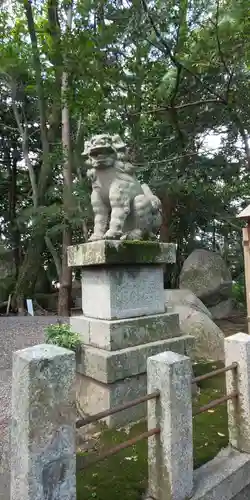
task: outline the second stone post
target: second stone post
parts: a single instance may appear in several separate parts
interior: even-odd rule
[[[226,372],[226,379],[227,393],[230,394],[237,390],[238,392],[238,397],[228,401],[228,417],[229,439],[231,445],[235,448],[243,452],[250,453],[250,336],[244,333],[238,333],[225,339],[225,365],[227,366],[237,362],[237,369]]]
[[[157,500],[185,500],[192,495],[193,483],[193,452],[192,429],[192,404],[191,383],[192,371],[190,358],[171,352],[164,352],[148,359],[147,367],[148,383],[148,394],[159,391],[159,397],[148,401],[148,428],[152,429],[156,427],[160,428],[160,433],[149,439],[148,444],[149,490],[149,496]]]

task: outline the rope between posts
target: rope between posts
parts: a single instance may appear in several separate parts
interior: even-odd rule
[[[149,400],[156,398],[160,396],[160,391],[156,391],[152,393],[141,397],[120,405],[114,407],[90,416],[80,419],[76,422],[76,428],[80,428],[89,424],[92,423],[96,422],[106,417],[120,412],[138,405]]]

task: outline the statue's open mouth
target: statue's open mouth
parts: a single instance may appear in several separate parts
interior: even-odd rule
[[[110,154],[114,154],[114,150],[110,147],[111,148],[105,147],[97,147],[99,148],[92,149],[90,152],[90,156],[94,158],[99,157],[103,157],[103,158]]]

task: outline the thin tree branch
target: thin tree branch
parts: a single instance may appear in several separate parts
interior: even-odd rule
[[[173,94],[171,98],[171,108],[175,107],[176,110],[176,107],[174,106],[175,100],[177,96],[181,80],[181,76],[182,70],[183,69],[177,68],[177,73],[176,77],[175,90],[174,88]]]
[[[77,145],[81,136],[83,120],[82,119],[82,115],[80,115],[80,116],[77,123],[77,128],[75,141]]]
[[[231,83],[234,75],[234,73],[229,67],[224,56],[221,44],[219,33],[219,22],[220,4],[220,0],[216,0],[216,7],[215,24],[212,19],[211,22],[213,26],[214,24],[216,34],[216,38],[218,50],[219,55],[224,68],[229,78],[228,77],[226,96],[226,100],[228,101]]]
[[[248,168],[249,172],[250,170],[250,152],[249,139],[249,135],[246,131],[244,127],[244,125],[238,113],[233,109],[229,109],[229,112],[234,122],[237,127],[242,139],[246,156]]]
[[[50,166],[49,155],[49,145],[47,133],[46,114],[46,102],[44,94],[44,87],[42,77],[42,70],[35,26],[32,9],[32,4],[31,0],[23,0],[23,3],[27,21],[29,34],[31,42],[32,48],[32,52],[35,74],[37,95],[38,97],[38,103],[40,122],[40,128],[42,147],[43,160],[38,185],[38,190],[39,194],[43,194],[44,187],[46,186],[48,178],[48,174]]]
[[[208,99],[200,100],[188,103],[181,104],[176,106],[175,107],[176,110],[180,110],[184,109],[188,107],[206,105],[212,103],[223,104],[220,100],[213,98],[215,99]],[[168,111],[173,107],[168,105],[169,106],[157,107],[153,108],[147,111],[143,110],[142,114],[145,115],[163,111]],[[130,114],[133,115],[138,114],[135,112],[131,111]]]
[[[62,268],[61,270],[61,261],[56,249],[53,244],[48,235],[45,235],[45,242],[48,249],[51,254],[52,258],[53,258],[57,273],[58,276],[58,280],[60,280]]]
[[[225,104],[218,99],[207,99],[203,100],[200,100],[188,103],[180,104],[182,105],[175,106],[176,109],[180,109],[180,110],[188,107],[197,106],[205,105],[207,104],[214,103]]]
[[[13,111],[16,121],[17,125],[22,141],[22,148],[25,164],[28,170],[29,174],[32,191],[32,195],[33,205],[35,209],[38,207],[38,192],[35,172],[32,164],[29,157],[28,136],[28,132],[27,121],[23,110],[23,115],[25,118],[25,122],[23,127],[21,120],[15,100],[15,89],[13,86],[11,90],[12,94],[12,107]]]
[[[221,214],[219,213],[215,213],[216,218],[219,218],[217,219],[222,221],[225,222],[233,228],[231,229],[233,229],[239,232],[240,231],[242,230],[242,227],[232,222],[227,218]]]

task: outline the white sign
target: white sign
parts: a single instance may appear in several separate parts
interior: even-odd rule
[[[26,299],[26,303],[28,314],[31,314],[29,315],[34,316],[33,302],[32,299]]]

